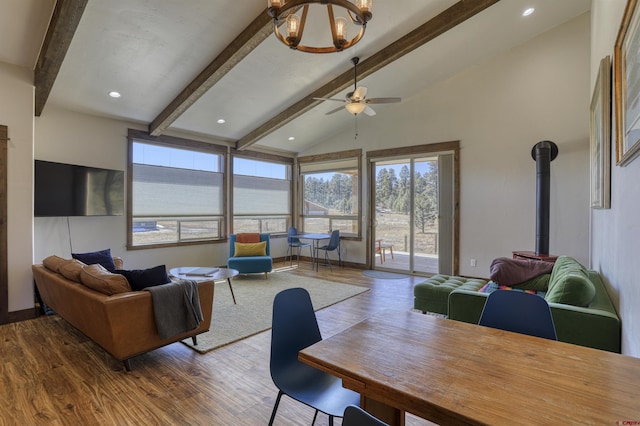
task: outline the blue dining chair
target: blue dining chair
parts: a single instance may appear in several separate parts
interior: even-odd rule
[[[359,407],[355,406],[348,406],[345,410],[342,423],[342,426],[388,426],[388,424],[383,422]]]
[[[285,262],[288,255],[290,260],[290,265],[292,265],[293,248],[297,249],[297,261],[299,267],[300,261],[301,249],[305,247],[309,247],[310,253],[310,259],[313,259],[312,251],[311,247],[311,243],[304,243],[300,241],[296,227],[290,227],[288,230],[288,238],[287,236],[288,246],[287,253],[285,256]]]
[[[491,293],[488,297],[478,324],[489,327],[553,340],[557,340],[557,336],[550,307],[544,298],[536,295],[515,290],[498,290]]]
[[[273,304],[270,367],[271,378],[278,389],[278,394],[269,423],[272,426],[282,396],[286,395],[315,409],[312,425],[314,424],[319,410],[329,416],[329,425],[332,426],[334,417],[342,417],[347,406],[360,404],[360,394],[342,387],[342,380],[299,361],[298,356],[299,351],[322,340],[312,303],[308,291],[301,288],[291,288],[280,292],[275,296]]]
[[[328,262],[331,272],[332,270],[331,262],[328,254],[329,252],[337,250],[338,256],[338,263],[339,267],[342,264],[340,250],[339,251],[340,243],[340,230],[335,230],[331,232],[331,236],[328,244],[318,248],[318,250],[325,250],[325,266]]]

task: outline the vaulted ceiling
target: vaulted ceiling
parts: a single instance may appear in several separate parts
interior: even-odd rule
[[[266,0],[57,0],[0,0],[0,61],[33,69],[36,89],[36,115],[45,115],[50,106],[145,124],[152,135],[177,134],[228,142],[240,149],[254,148],[280,152],[300,152],[351,127],[354,119],[346,110],[327,115],[337,103],[316,101],[314,97],[343,97],[353,89],[352,56],[360,56],[359,83],[369,88],[368,97],[401,97],[406,100],[437,82],[500,53],[589,10],[591,0],[373,0],[373,17],[360,44],[340,53],[312,54],[290,50],[279,42],[272,33],[273,23],[266,13]],[[312,6],[307,32],[313,35],[325,34],[326,11],[320,6]],[[376,117],[359,116],[361,127],[369,120],[382,120],[389,108],[402,108],[402,104],[375,105]],[[118,100],[107,96],[111,90],[123,94]],[[536,11],[524,18],[522,12],[532,6]]]

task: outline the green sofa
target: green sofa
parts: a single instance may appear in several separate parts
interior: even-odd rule
[[[537,288],[536,290],[547,290],[542,293],[550,306],[559,341],[620,353],[621,349],[621,323],[599,274],[595,271],[587,270],[574,259],[567,256],[560,256],[554,266],[546,289]],[[477,324],[489,293],[459,289],[455,289],[448,296],[448,319]]]

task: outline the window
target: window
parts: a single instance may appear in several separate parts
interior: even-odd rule
[[[190,146],[178,143],[176,138],[171,138],[171,143],[163,143],[153,142],[130,136],[130,180],[129,201],[130,209],[128,246],[132,248],[202,242],[223,239],[225,235],[224,204],[224,148],[213,145],[191,141]]]
[[[243,232],[257,232],[274,234],[279,233],[286,233],[291,220],[291,165],[292,159],[286,159],[287,163],[234,156],[233,161],[233,229],[234,233]]]
[[[301,182],[301,219],[303,231],[314,233],[325,233],[340,229],[341,236],[361,238],[361,217],[360,162],[361,150],[353,150],[344,152],[319,156],[299,158]]]

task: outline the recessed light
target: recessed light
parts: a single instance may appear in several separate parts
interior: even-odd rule
[[[289,139],[287,140],[291,141],[295,140],[295,137],[291,136],[287,138]]]
[[[217,122],[219,124],[223,124],[227,121],[224,119],[218,119]]]
[[[121,97],[121,94],[119,92],[115,91],[111,91],[110,93],[109,91],[109,96],[113,98],[117,98]]]
[[[531,7],[532,8],[527,8],[521,15],[525,17],[531,15],[535,10],[535,8]]]

